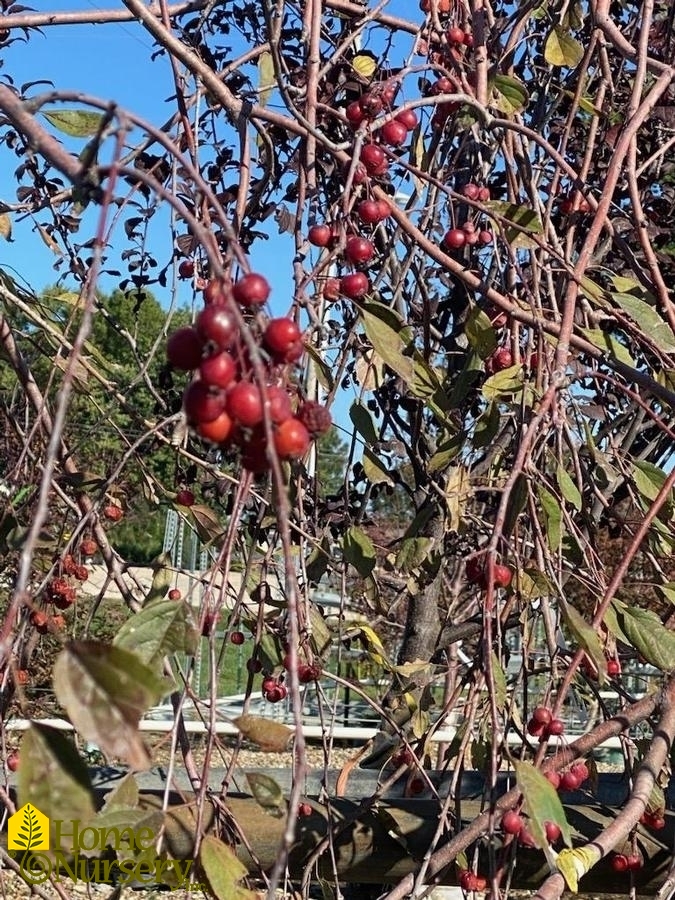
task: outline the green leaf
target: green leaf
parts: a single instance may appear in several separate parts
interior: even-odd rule
[[[522,112],[527,107],[529,100],[529,95],[523,83],[514,77],[500,74],[496,74],[492,82],[492,87],[495,94],[491,104],[494,108],[508,116]]]
[[[104,119],[104,114],[84,110],[68,109],[62,109],[57,111],[45,112],[44,116],[55,128],[63,133],[73,137],[89,137],[97,134]]]
[[[581,510],[582,506],[582,496],[577,486],[571,477],[560,464],[557,469],[556,476],[558,484],[561,494],[565,500],[573,506],[576,510]]]
[[[561,598],[561,609],[564,620],[578,644],[586,653],[597,670],[600,684],[604,684],[607,679],[607,662],[602,644],[595,629],[591,627],[577,610]]]
[[[528,826],[538,846],[542,848],[549,846],[545,830],[546,823],[550,822],[559,826],[564,842],[570,848],[572,844],[571,830],[567,821],[561,801],[557,791],[541,772],[528,761],[515,761],[514,765],[518,787],[523,796],[523,803],[524,809],[529,818]]]
[[[206,835],[201,841],[199,853],[199,861],[214,896],[219,900],[255,900],[257,894],[242,887],[239,883],[248,873],[246,867],[239,861],[233,848],[212,835]]]
[[[360,623],[350,629],[350,633],[357,633],[368,654],[375,663],[391,670],[391,665],[388,660],[385,649],[379,636],[370,625]]]
[[[653,297],[642,284],[633,278],[611,273],[609,273],[610,280],[616,291],[622,294],[626,294],[639,295],[645,297]]]
[[[351,526],[343,537],[343,552],[345,560],[355,568],[360,575],[366,577],[371,574],[375,566],[376,560],[375,549],[368,535],[356,526]]]
[[[562,521],[562,513],[559,501],[548,489],[538,484],[536,487],[538,497],[544,516],[545,528],[550,549],[553,553],[557,552],[560,546]]]
[[[417,683],[427,681],[433,673],[435,667],[431,662],[418,659],[413,660],[393,667],[393,671],[400,675],[405,679],[414,681]],[[418,676],[417,680],[414,676]]]
[[[611,298],[639,327],[641,332],[651,340],[662,352],[671,353],[675,350],[675,337],[668,324],[664,321],[655,308],[643,300],[628,293],[612,293]]]
[[[52,820],[57,819],[79,819],[83,825],[95,815],[95,800],[87,766],[79,755],[71,739],[59,730],[33,722],[25,732],[20,745],[21,764],[18,771],[18,806],[29,802]],[[54,849],[72,850],[72,845],[66,842],[59,848],[55,847],[53,832],[50,846]]]
[[[304,565],[304,571],[309,582],[314,585],[318,584],[327,571],[331,557],[331,542],[325,534],[318,545],[315,545],[305,560]]]
[[[505,672],[496,654],[492,651],[491,656],[494,693],[495,701],[498,711],[503,712],[506,706],[508,695],[506,676]]]
[[[591,329],[579,328],[580,333],[591,343],[599,349],[612,356],[617,360],[634,368],[635,362],[626,348],[623,344],[608,333],[600,329]]]
[[[175,570],[170,553],[161,553],[151,564],[153,571],[153,577],[150,589],[144,601],[145,605],[166,597],[167,593],[171,586],[175,574]]]
[[[256,802],[267,811],[271,812],[275,815],[282,815],[286,807],[286,802],[281,788],[278,784],[272,777],[260,772],[246,773],[246,777]]]
[[[658,589],[668,601],[675,604],[675,582],[668,582],[656,585],[657,591]]]
[[[124,623],[113,640],[114,646],[132,652],[149,667],[156,667],[166,655],[177,652],[192,655],[196,653],[200,638],[187,603],[165,599],[144,606],[142,610]]]
[[[532,234],[543,234],[543,225],[536,210],[524,204],[517,204],[506,201],[491,200],[484,204],[485,208],[501,218],[507,220],[515,225],[521,230],[525,231]],[[496,218],[495,220],[496,224],[502,224]]]
[[[518,591],[523,600],[531,601],[540,597],[548,597],[553,593],[554,589],[544,573],[534,569],[527,569],[518,574]]]
[[[640,495],[650,501],[654,501],[663,487],[667,477],[663,470],[651,463],[646,461],[637,461],[634,466],[631,476],[636,488]]]
[[[522,391],[524,380],[522,365],[515,365],[495,373],[485,380],[482,387],[482,393],[486,400],[492,401],[500,399],[508,395],[512,395]]]
[[[655,612],[627,605],[615,599],[611,602],[617,618],[619,627],[629,642],[648,663],[665,672],[669,672],[675,669],[675,634],[665,627]]]
[[[439,444],[436,451],[431,458],[428,465],[428,471],[431,473],[439,471],[444,471],[448,466],[458,455],[464,446],[466,440],[466,436],[462,431]]]
[[[463,520],[466,516],[467,503],[472,495],[472,488],[468,472],[465,466],[456,465],[449,468],[447,481],[445,487],[445,494],[447,509],[447,523],[446,528],[451,531],[460,531]]]
[[[593,103],[591,99],[587,96],[578,97],[579,108],[584,112],[590,115],[605,119],[607,118],[607,114]],[[563,90],[562,94],[572,100],[574,100],[576,96],[574,92],[569,90]]]
[[[402,323],[392,316],[392,311],[384,305],[372,302],[364,305],[360,312],[366,334],[374,349],[387,365],[410,386],[413,382],[414,372],[413,360],[411,356],[404,356],[403,352],[407,345],[401,334]]]
[[[465,333],[470,345],[474,349],[481,359],[485,359],[496,349],[497,343],[496,333],[486,313],[478,307],[473,307],[470,312],[466,320],[465,327]]]
[[[276,85],[276,79],[273,58],[272,54],[268,51],[263,51],[258,58],[258,99],[261,106],[266,106]]]
[[[477,353],[473,352],[468,354],[462,369],[459,373],[452,373],[452,380],[450,393],[448,399],[448,408],[453,409],[459,407],[464,401],[476,382],[483,376],[483,368],[482,361]]]
[[[323,357],[322,353],[317,350],[318,349],[308,343],[305,347],[305,351],[307,355],[311,360],[312,366],[314,367],[317,380],[326,392],[328,394],[332,393],[335,385],[333,372]]]
[[[382,359],[407,385],[414,396],[424,399],[432,397],[440,389],[439,380],[433,369],[414,351],[409,330],[404,327],[400,319],[389,307],[373,301],[363,302],[360,312],[366,334],[375,351]]]
[[[354,402],[350,408],[349,413],[350,419],[356,430],[368,445],[374,445],[378,440],[378,436],[373,423],[372,417],[366,408],[360,402]]]
[[[549,34],[544,47],[544,54],[546,62],[550,65],[558,67],[575,68],[582,60],[584,53],[583,45],[573,37],[563,28],[556,25]]]
[[[434,542],[432,538],[428,537],[411,537],[403,540],[400,545],[396,558],[396,568],[405,573],[409,573],[423,563],[428,557]]]
[[[74,726],[84,738],[93,742],[109,757],[123,760],[133,769],[147,769],[150,764],[150,758],[138,730],[138,722],[147,709],[168,693],[169,686],[131,652],[96,641],[70,641],[57,657],[54,667],[54,691],[59,702],[65,709]]]
[[[528,481],[526,476],[521,473],[517,477],[516,481],[508,501],[503,531],[504,536],[508,537],[512,532],[520,515],[526,507],[529,494]]]
[[[374,484],[382,484],[382,483],[394,486],[394,482],[389,472],[382,461],[366,446],[363,453],[362,462],[365,474],[369,481]]]
[[[332,641],[332,634],[330,629],[326,624],[325,619],[316,603],[309,602],[309,620],[310,644],[315,654],[321,657],[325,656],[329,649]]]
[[[486,409],[477,420],[474,432],[474,447],[484,447],[489,445],[493,440],[498,432],[501,419],[499,408],[497,403],[490,403]]]

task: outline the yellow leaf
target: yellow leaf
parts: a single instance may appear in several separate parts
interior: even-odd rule
[[[42,226],[38,224],[37,226],[38,232],[44,242],[50,250],[59,256],[63,256],[63,253],[57,242],[53,239],[47,230]]]
[[[575,68],[580,62],[584,54],[584,49],[581,43],[574,38],[562,27],[556,26],[551,31],[546,41],[544,51],[546,62],[553,66],[569,68]]]
[[[560,873],[563,877],[570,891],[574,893],[578,893],[578,885],[579,879],[585,875],[599,860],[599,851],[594,852],[586,848],[581,848],[571,849],[565,848],[558,855],[556,864]]]
[[[43,113],[44,117],[58,130],[67,135],[74,137],[85,137],[92,136],[98,133],[105,118],[104,114],[85,110],[69,109],[63,109]]]
[[[450,468],[445,493],[448,512],[448,527],[452,530],[459,530],[465,506],[470,496],[471,492],[466,470],[463,466],[455,466]]]
[[[372,78],[377,68],[377,61],[370,53],[359,53],[354,58],[352,65],[356,73],[363,78],[368,80]]]
[[[273,57],[269,51],[265,51],[259,55],[258,65],[259,85],[258,84],[259,102],[261,106],[267,105],[276,83],[275,72],[273,62]]]
[[[1,237],[7,240],[11,240],[11,236],[12,228],[11,219],[8,213],[2,213],[0,216],[0,237]]]

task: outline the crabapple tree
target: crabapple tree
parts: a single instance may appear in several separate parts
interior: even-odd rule
[[[172,750],[194,787],[189,820],[164,816],[164,857],[195,858],[211,892],[224,898],[282,887],[308,897],[314,881],[380,880],[393,900],[441,877],[473,890],[507,890],[524,859],[549,860],[538,897],[555,898],[589,871],[652,885],[661,872],[640,835],[666,826],[664,780],[675,727],[674,682],[649,691],[645,678],[675,670],[673,444],[675,423],[674,56],[673,7],[665,0],[583,0],[518,4],[495,0],[209,2],[204,0],[39,12],[3,0],[0,154],[12,181],[1,201],[0,235],[53,256],[58,285],[45,294],[26,271],[0,265],[2,459],[0,688],[3,758],[18,775],[19,793],[50,815],[70,796],[72,817],[96,821],[92,797],[72,787],[83,762],[63,736],[35,723],[17,748],[5,724],[26,709],[35,662],[51,640],[49,684],[80,739],[95,742],[106,758],[143,770],[153,761],[137,725],[147,709],[169,694],[175,711]],[[329,798],[307,798],[303,705],[309,697],[321,708],[328,768],[337,703],[354,694],[376,714],[377,732],[337,782],[343,796],[354,764],[374,768],[407,799],[435,801],[430,832],[383,809],[376,790],[355,809],[335,815]],[[64,28],[82,37],[122,23],[148,47],[147,84],[161,78],[165,105],[145,116],[114,94],[92,95],[85,84],[47,84],[35,53],[31,80],[21,84],[12,67]],[[230,784],[207,785],[210,764],[236,768],[239,746],[223,744],[213,729],[219,670],[245,649],[247,683],[240,735],[264,751],[292,749],[290,783],[248,779],[262,822]],[[208,560],[187,597],[177,586],[173,544],[153,561],[153,585],[142,597],[114,530],[141,503],[194,531]],[[594,749],[621,734],[632,787],[624,806],[592,836],[573,834],[558,792],[587,789],[595,777]],[[91,622],[105,611],[113,584],[128,609],[112,640],[92,638]],[[386,864],[355,864],[348,848],[377,857],[354,824],[362,815],[389,846]],[[489,810],[462,812],[462,777],[470,768],[481,772]],[[208,732],[204,765],[194,757],[182,715],[189,701]],[[93,556],[107,574],[88,616],[76,616]],[[194,689],[195,658],[205,646],[209,702]],[[143,322],[153,295],[166,315],[151,337]],[[341,456],[338,477],[322,478],[322,454]],[[133,791],[119,800],[136,823],[145,815]],[[320,608],[319,586],[339,596],[338,611]],[[288,704],[291,728],[267,719],[280,703]],[[571,710],[582,710],[586,734],[575,738]],[[438,769],[454,773],[438,798]],[[502,794],[505,768],[516,786]]]

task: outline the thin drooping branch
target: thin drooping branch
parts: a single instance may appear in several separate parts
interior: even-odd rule
[[[671,676],[664,689],[665,695],[652,694],[627,707],[618,714],[602,723],[591,731],[572,742],[541,765],[541,772],[559,771],[575,760],[582,758],[611,737],[618,735],[651,716],[664,696],[670,697],[675,687],[675,678]],[[494,820],[493,810],[487,810],[475,819],[465,828],[432,854],[427,870],[429,882],[453,862],[459,853],[466,850],[487,831],[491,820],[497,824],[500,816],[518,802],[521,793],[517,787],[502,795],[493,808],[498,815]],[[414,874],[404,877],[398,885],[381,898],[383,900],[404,900],[414,886]],[[672,716],[672,708],[667,715]]]
[[[637,770],[629,798],[611,823],[589,843],[582,846],[576,859],[579,878],[585,874],[605,856],[626,840],[645,811],[652,791],[672,751],[675,734],[675,683],[671,678],[664,688],[659,698],[660,718],[653,735],[649,748]],[[548,878],[537,892],[533,900],[558,900],[565,888],[565,881],[561,873],[555,873]]]

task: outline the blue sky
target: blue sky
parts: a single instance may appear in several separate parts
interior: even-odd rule
[[[139,25],[130,22],[100,25],[75,25],[44,28],[42,34],[33,33],[29,42],[17,41],[2,49],[1,78],[10,77],[16,87],[40,79],[50,80],[56,89],[82,91],[105,100],[111,100],[158,125],[166,121],[176,108],[170,99],[174,89],[169,62],[165,56],[149,61],[153,51],[152,40]],[[0,241],[0,267],[37,292],[56,281],[65,270],[55,270],[54,265],[57,258],[39,236],[34,224],[50,221],[46,211],[34,219],[13,217],[12,242]],[[270,240],[257,242],[251,253],[252,267],[267,276],[272,285],[271,310],[276,315],[287,313],[291,298],[294,245],[290,235],[278,236],[276,222],[269,220]],[[0,144],[0,199],[10,203],[15,201],[16,184],[13,173],[20,161]],[[150,248],[156,255],[160,266],[165,265],[170,255],[168,221],[167,227],[155,228]],[[63,4],[52,1],[39,11],[110,8],[104,3],[98,4],[85,0],[64,0]],[[422,17],[415,2],[413,8],[404,0],[392,0],[387,11],[415,19]],[[99,208],[93,207],[77,239],[86,240],[92,236]],[[339,421],[346,422],[350,399],[341,394],[334,410]],[[178,304],[190,304],[193,299],[191,284],[180,282]],[[154,285],[153,293],[164,306],[171,302],[171,291]],[[73,152],[79,152],[87,142],[58,135]],[[98,281],[101,290],[110,291],[117,286],[119,278],[103,277]],[[391,59],[392,65],[399,65],[410,48],[410,38],[406,37],[398,59]],[[117,251],[124,250],[126,239],[121,224],[117,232]],[[49,85],[37,85],[28,92],[33,95],[49,90]],[[65,277],[62,285],[71,289],[76,286],[72,278]],[[111,260],[110,267],[121,268]]]
[[[130,22],[99,25],[74,25],[44,28],[41,34],[34,32],[28,44],[18,40],[3,50],[1,76],[10,76],[16,86],[39,79],[51,80],[57,89],[80,90],[106,100],[114,99],[121,105],[158,124],[166,120],[174,108],[169,98],[174,91],[168,59],[162,56],[150,62],[153,47],[151,39],[139,25]],[[34,220],[13,218],[13,239],[11,243],[0,242],[0,265],[22,275],[36,291],[55,281],[59,273],[53,268],[56,258],[34,229]],[[273,220],[270,224],[271,240],[260,243],[252,252],[254,267],[268,276],[273,283],[290,285],[293,244],[288,236],[278,237]],[[3,147],[0,151],[0,199],[12,202],[15,197],[16,184],[12,175],[19,161]],[[52,1],[47,8],[41,6],[40,11],[108,8],[104,5],[83,0],[65,0],[63,5]],[[413,12],[404,0],[392,0],[387,11],[409,15]],[[156,250],[160,266],[165,263],[169,255],[166,248],[158,243]],[[103,277],[100,284],[105,289],[115,288],[117,280]],[[77,153],[86,142],[64,139]],[[37,85],[30,93],[39,93],[49,89],[49,85]],[[165,232],[154,239],[165,242],[169,232]],[[36,220],[45,223],[50,217],[45,213]],[[422,17],[415,4],[413,18]],[[169,300],[161,297],[161,287],[155,291],[160,300]],[[120,248],[125,237],[122,232],[119,238]]]

